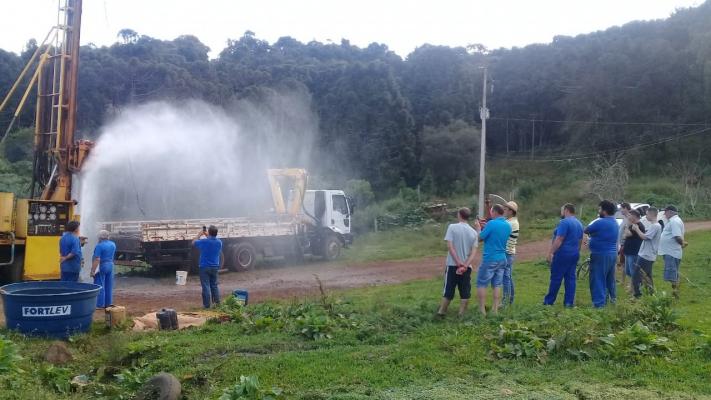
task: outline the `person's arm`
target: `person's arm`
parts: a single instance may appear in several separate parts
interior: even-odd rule
[[[464,265],[462,261],[458,256],[455,248],[451,240],[448,240],[447,242],[449,253],[457,264],[457,267],[462,267],[460,266]]]
[[[464,264],[465,268],[471,266],[475,258],[478,246],[478,243],[475,241],[470,250],[470,253],[467,259]]]
[[[684,239],[682,230],[679,223],[678,224],[678,220],[675,219],[674,221],[670,221],[671,226],[672,235],[677,243],[682,246],[684,246]]]
[[[565,238],[564,236],[556,236],[556,237],[551,244],[550,250],[547,259],[548,262],[551,263],[554,253],[559,249],[563,242]]]
[[[192,241],[192,245],[195,245],[197,241],[201,239],[201,237],[205,235],[205,233],[204,231],[200,231],[194,238]]]
[[[638,225],[633,225],[631,229],[633,230],[633,231],[640,239],[645,240],[651,240],[653,237],[656,231],[656,227],[654,225],[650,225],[650,227],[648,231],[643,232],[640,230]]]
[[[96,271],[99,265],[100,261],[100,257],[96,257],[96,255],[93,259],[92,263],[92,267],[91,271],[90,276],[93,277],[96,275]]]

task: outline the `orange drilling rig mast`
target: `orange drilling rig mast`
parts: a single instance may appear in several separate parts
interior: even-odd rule
[[[32,181],[29,199],[15,199],[14,193],[0,193],[0,274],[6,282],[24,279],[55,279],[59,277],[59,263],[58,242],[68,221],[79,217],[74,213],[75,203],[72,198],[72,174],[79,172],[93,145],[90,141],[75,139],[77,104],[78,73],[82,0],[64,0],[58,11],[58,24],[52,28],[40,44],[0,105],[0,111],[10,104],[16,91],[25,79],[28,71],[35,69],[22,95],[3,138],[10,133],[17,118],[22,111],[32,90],[36,87],[36,106]]]

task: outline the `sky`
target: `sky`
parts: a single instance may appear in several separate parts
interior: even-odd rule
[[[109,45],[117,41],[117,32],[125,27],[158,39],[171,40],[183,34],[192,34],[211,48],[211,57],[216,57],[226,45],[227,39],[237,39],[247,30],[253,31],[258,38],[273,42],[282,36],[290,36],[304,42],[314,40],[339,43],[342,38],[350,40],[351,44],[364,47],[373,42],[384,43],[403,58],[421,44],[457,46],[480,43],[490,48],[521,46],[533,43],[548,43],[557,35],[573,36],[605,29],[632,21],[667,18],[675,9],[696,6],[704,2],[700,0],[452,0],[426,1],[402,0],[264,0],[255,1],[228,0],[84,0],[82,19],[82,44]],[[57,20],[57,0],[2,0],[0,48],[19,53],[29,38],[42,39]]]

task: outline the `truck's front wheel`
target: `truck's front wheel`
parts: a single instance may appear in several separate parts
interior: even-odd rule
[[[322,254],[325,260],[330,261],[337,259],[340,256],[343,245],[339,238],[334,235],[328,235],[325,239],[323,243]]]
[[[257,256],[255,247],[249,243],[239,243],[232,246],[231,257],[231,261],[228,266],[229,269],[235,271],[252,269],[256,263]]]

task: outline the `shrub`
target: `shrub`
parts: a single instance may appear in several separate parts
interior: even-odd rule
[[[539,361],[543,361],[547,355],[547,345],[546,340],[538,336],[530,329],[525,325],[515,321],[500,325],[497,339],[491,342],[491,354],[500,359],[509,358],[535,358]]]
[[[257,376],[240,376],[240,380],[233,387],[225,389],[219,399],[220,400],[236,400],[240,399],[259,400],[274,400],[285,399],[282,389],[274,388],[267,390],[261,388]]]
[[[660,355],[671,351],[666,337],[660,337],[651,332],[649,328],[640,322],[638,322],[633,325],[615,334],[611,334],[599,338],[603,345],[601,352],[610,358],[619,361],[638,361],[644,356],[649,356]]]
[[[17,364],[22,358],[18,353],[16,344],[0,335],[0,374],[3,374],[13,372],[19,372],[20,370]]]

